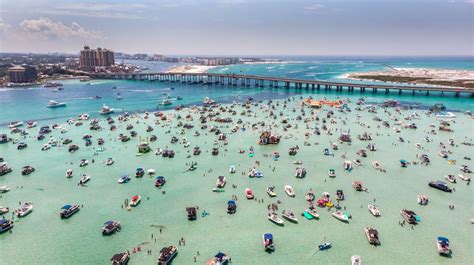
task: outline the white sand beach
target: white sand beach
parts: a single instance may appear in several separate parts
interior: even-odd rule
[[[172,73],[204,73],[208,71],[210,69],[217,67],[217,66],[197,65],[183,65],[181,66],[176,66],[169,69],[165,72]]]

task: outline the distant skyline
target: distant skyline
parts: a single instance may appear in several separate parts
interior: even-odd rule
[[[159,1],[145,0],[128,1],[110,0],[0,0],[0,52],[57,52],[78,53],[85,44],[94,47],[105,47],[118,52],[137,53],[213,55],[364,55],[406,55],[410,56],[437,55],[474,55],[474,0],[241,0],[163,0]]]

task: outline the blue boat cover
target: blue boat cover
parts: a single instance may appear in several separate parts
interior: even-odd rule
[[[114,222],[112,221],[108,221],[103,224],[107,225],[112,224]]]
[[[236,204],[234,200],[229,200],[227,204],[230,205],[235,205]]]
[[[444,243],[449,243],[449,239],[445,237],[438,237],[438,241],[442,241]]]
[[[273,240],[273,238],[272,234],[264,234],[264,239],[267,240]]]
[[[71,205],[65,205],[60,209],[68,209],[72,207]]]
[[[218,252],[214,257],[218,258],[216,259],[221,259],[226,256],[224,253],[220,252]]]
[[[6,224],[8,221],[7,219],[0,219],[0,225]]]

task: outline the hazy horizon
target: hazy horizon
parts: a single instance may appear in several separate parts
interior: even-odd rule
[[[329,0],[312,1],[308,0],[202,0],[166,0],[158,1],[146,0],[124,1],[102,0],[57,1],[49,0],[0,0],[0,53],[66,53],[77,54],[85,44],[94,47],[105,47],[117,52],[175,55],[254,56],[407,56],[472,56],[474,52],[474,0]]]

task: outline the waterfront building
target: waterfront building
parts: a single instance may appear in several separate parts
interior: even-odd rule
[[[27,65],[22,65],[24,66],[15,66],[8,69],[8,71],[10,82],[15,83],[28,83],[36,81],[37,77],[37,72],[36,67]]]
[[[80,68],[86,70],[95,70],[96,67],[109,67],[115,64],[114,56],[114,52],[110,50],[103,48],[92,49],[88,46],[85,46],[83,50],[80,53]]]

